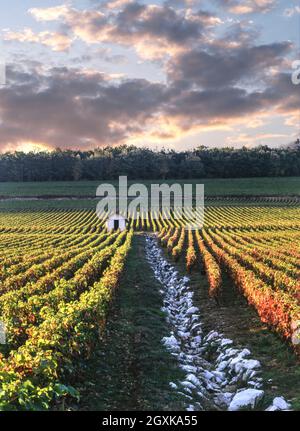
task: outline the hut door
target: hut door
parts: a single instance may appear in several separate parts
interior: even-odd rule
[[[119,228],[119,220],[114,220],[114,230],[118,230]]]

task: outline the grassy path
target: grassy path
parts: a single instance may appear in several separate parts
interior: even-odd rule
[[[164,315],[160,310],[162,305],[159,287],[145,258],[144,245],[145,240],[143,236],[135,235],[133,242],[133,246],[129,254],[125,273],[117,294],[108,322],[105,337],[89,362],[81,365],[86,368],[82,375],[83,396],[79,408],[85,410],[107,411],[112,410],[175,410],[182,409],[182,405],[176,394],[170,387],[168,383],[183,376],[172,356],[166,351],[161,342],[162,337],[168,333]]]

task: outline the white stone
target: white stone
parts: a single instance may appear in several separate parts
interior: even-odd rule
[[[186,340],[188,340],[190,338],[190,334],[191,333],[187,332],[178,331],[178,336],[183,339]]]
[[[197,372],[197,368],[193,366],[189,365],[180,365],[180,368],[188,373],[195,373]]]
[[[218,369],[220,371],[221,371],[225,370],[228,365],[228,362],[226,361],[222,361],[218,366],[217,370]]]
[[[219,337],[219,336],[218,332],[214,331],[213,331],[209,333],[207,337],[205,337],[205,341],[208,342],[215,338]]]
[[[178,342],[176,338],[172,335],[169,337],[164,337],[163,339],[163,343],[167,346],[171,348],[176,350],[179,349]]]
[[[273,401],[273,406],[275,406],[280,410],[289,410],[291,407],[292,406],[288,403],[286,401],[283,397],[275,397]]]
[[[257,360],[252,359],[248,359],[243,361],[243,364],[247,370],[252,370],[260,368],[261,366],[260,362]]]
[[[276,406],[272,405],[268,407],[265,411],[278,411],[279,410]]]
[[[187,315],[191,315],[197,313],[199,310],[197,307],[193,306],[189,308],[186,312]]]
[[[222,347],[233,344],[233,341],[230,339],[225,339],[227,338],[223,339],[222,339],[221,343],[221,347]]]
[[[186,389],[187,388],[191,390],[195,390],[196,388],[196,386],[192,383],[189,381],[183,381],[182,383],[181,381],[181,385]]]
[[[255,389],[247,389],[239,392],[234,396],[229,406],[228,410],[231,411],[237,411],[243,409],[252,408],[252,410],[263,397],[264,395],[264,391]]]
[[[201,386],[199,379],[193,374],[189,374],[186,378],[186,380],[190,382],[196,386]]]
[[[203,374],[204,374],[205,379],[210,380],[212,380],[214,377],[214,375],[210,372],[207,370],[205,370]]]
[[[193,405],[189,405],[186,410],[187,411],[195,411],[195,409]]]
[[[228,392],[224,392],[226,393],[221,393],[217,395],[214,399],[215,403],[219,406],[224,407],[228,407],[230,404],[234,395],[235,394]]]

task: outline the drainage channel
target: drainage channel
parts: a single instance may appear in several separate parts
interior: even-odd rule
[[[155,237],[148,235],[146,239],[146,256],[156,278],[160,283],[162,287],[160,291],[163,299],[163,310],[170,328],[170,334],[162,340],[167,350],[177,359],[179,366],[185,374],[185,378],[178,382],[170,382],[170,386],[183,398],[187,411],[208,410],[225,410],[234,411],[244,409],[256,409],[264,400],[263,381],[261,374],[261,365],[259,361],[251,357],[251,352],[247,349],[236,349],[232,340],[215,331],[204,334],[202,328],[200,312],[199,308],[194,306],[193,292],[189,285],[189,278],[180,276],[178,272],[164,257]],[[266,410],[289,410],[292,406],[282,397],[276,397]]]

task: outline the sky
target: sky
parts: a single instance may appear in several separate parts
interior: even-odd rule
[[[293,61],[300,59],[300,6],[297,0],[172,0],[157,1],[127,0],[75,0],[71,1],[41,0],[9,0],[0,10],[0,63],[6,66],[6,84],[0,86],[0,152],[50,150],[58,147],[85,150],[103,146],[123,144],[180,150],[187,150],[203,145],[210,147],[268,145],[274,148],[292,142],[300,136],[300,87],[293,84],[291,78]]]

